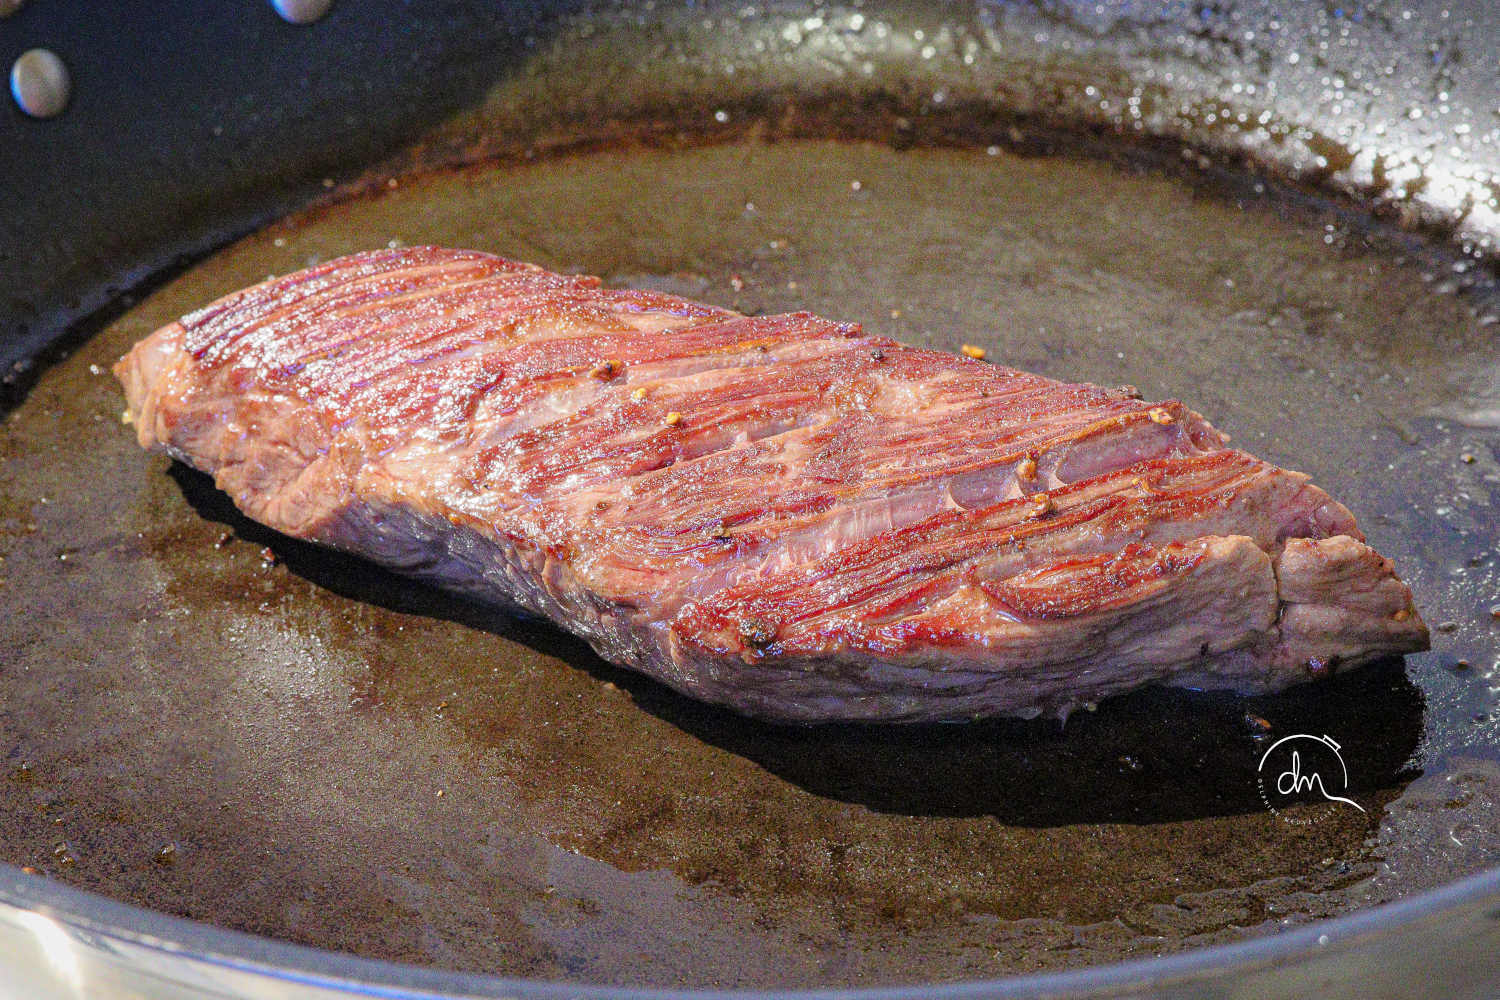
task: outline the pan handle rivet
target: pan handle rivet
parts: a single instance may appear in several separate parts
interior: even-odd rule
[[[35,118],[50,118],[62,113],[69,101],[71,93],[70,75],[63,61],[53,51],[38,48],[25,51],[13,64],[10,75],[10,85],[13,97],[22,111]]]
[[[272,0],[273,7],[284,20],[294,24],[310,24],[322,18],[332,6],[332,0]]]

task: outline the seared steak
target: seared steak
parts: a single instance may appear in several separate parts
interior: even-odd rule
[[[1306,478],[1225,446],[1226,438],[1181,402],[1142,402],[1134,392],[1059,382],[969,358],[916,349],[805,313],[752,318],[655,292],[623,291],[477,252],[416,248],[356,254],[236,292],[146,337],[116,367],[141,441],[209,473],[246,514],[290,535],[346,549],[423,580],[544,615],[586,639],[603,656],[701,698],[775,720],[948,720],[995,714],[1058,713],[1149,682],[1260,693],[1382,656],[1426,648],[1427,633],[1391,563],[1366,546],[1351,514]]]

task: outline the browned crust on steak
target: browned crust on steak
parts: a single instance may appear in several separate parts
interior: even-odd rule
[[[649,673],[682,691],[771,719],[921,720],[1057,712],[1150,682],[1264,692],[1386,655],[1426,648],[1427,631],[1390,563],[1366,546],[1350,513],[1303,477],[1236,450],[1192,409],[898,344],[806,313],[751,318],[657,293],[602,290],[595,278],[563,276],[477,252],[415,248],[354,255],[234,293],[144,339],[116,366],[140,440],[209,473],[248,515],[288,534],[353,551],[420,578],[545,615],[587,639],[605,658]]]

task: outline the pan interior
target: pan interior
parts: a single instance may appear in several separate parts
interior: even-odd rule
[[[205,260],[134,304],[48,373],[0,427],[0,727],[7,793],[0,797],[0,859],[121,900],[273,937],[401,961],[535,978],[686,986],[838,986],[983,977],[1149,955],[1266,933],[1434,886],[1495,862],[1500,845],[1493,505],[1500,476],[1494,335],[1451,290],[1459,275],[1345,212],[1244,187],[1211,195],[1150,172],[988,150],[893,149],[857,142],[741,140],[707,147],[623,149],[406,177],[288,219]],[[1146,691],[1068,720],[906,728],[766,726],[699,705],[602,663],[575,640],[276,535],[243,519],[205,477],[135,448],[108,366],[138,337],[229,290],[336,255],[393,242],[467,246],[757,312],[805,308],[942,350],[975,343],[1003,362],[1061,377],[1137,385],[1148,397],[1184,399],[1262,457],[1306,471],[1343,501],[1412,585],[1437,649],[1270,699]],[[1300,732],[1337,739],[1360,810],[1309,801],[1274,815],[1261,801],[1255,764],[1271,741]]]

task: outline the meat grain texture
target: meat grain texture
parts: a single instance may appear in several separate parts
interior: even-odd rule
[[[345,549],[428,582],[545,616],[586,639],[605,659],[640,670],[685,693],[766,719],[911,721],[1057,713],[1150,683],[1262,693],[1427,644],[1427,631],[1390,562],[1367,546],[1350,513],[1305,477],[1226,446],[1226,438],[1181,402],[1143,402],[1133,392],[1057,381],[968,358],[908,347],[804,312],[754,318],[655,292],[603,289],[595,278],[560,275],[479,252],[422,247],[355,254],[231,294],[141,340],[116,367],[140,441],[208,473],[247,515],[291,536]]]

